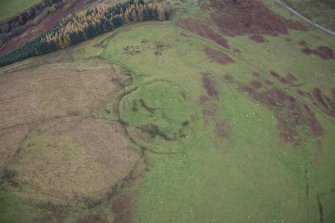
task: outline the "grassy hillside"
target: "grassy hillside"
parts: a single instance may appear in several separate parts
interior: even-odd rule
[[[315,21],[324,26],[333,29],[331,30],[335,30],[335,5],[334,1],[324,0],[323,1],[317,0],[310,0],[306,1],[300,0],[285,0],[287,3],[307,17],[314,21]]]
[[[271,3],[266,2],[271,11],[258,1],[247,1],[241,5],[233,1],[213,1],[187,1],[178,4],[171,22],[150,22],[129,25],[80,44],[75,47],[44,56],[23,61],[0,69],[0,99],[4,102],[0,109],[0,140],[6,143],[1,152],[7,158],[1,160],[2,176],[0,195],[0,214],[0,222],[70,222],[177,222],[293,222],[315,222],[332,223],[335,219],[335,179],[334,175],[335,143],[333,135],[335,128],[334,50],[335,42],[332,37],[299,23],[284,10]],[[259,9],[267,19],[254,17]]]
[[[14,16],[19,13],[37,3],[41,1],[39,0],[14,0],[16,1],[8,0],[0,0],[0,21],[4,20],[10,17]]]

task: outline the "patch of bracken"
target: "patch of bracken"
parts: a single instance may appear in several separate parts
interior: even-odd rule
[[[258,43],[264,43],[266,41],[264,37],[261,35],[253,35],[249,36],[250,39]]]
[[[260,103],[270,109],[274,116],[277,120],[277,127],[279,131],[281,138],[288,143],[297,144],[300,142],[299,129],[298,131],[299,126],[308,126],[310,131],[310,135],[317,137],[322,135],[323,130],[320,124],[317,120],[312,110],[298,102],[294,97],[288,94],[284,90],[277,88],[273,88],[265,90],[261,92],[256,91],[252,84],[248,85],[237,83],[238,89],[242,92],[246,93],[247,95]]]
[[[304,31],[307,31],[307,28],[303,25],[301,23],[289,21],[277,15],[272,12],[259,0],[227,0],[223,1],[217,0],[210,0],[211,5],[213,12],[211,15],[212,20],[214,21],[221,31],[227,34],[232,36],[253,34],[256,35],[267,35],[276,36],[280,34],[288,34],[288,29],[292,29]]]
[[[313,136],[321,136],[323,132],[323,130],[320,124],[317,120],[312,110],[306,105],[304,105],[304,108],[307,114],[306,120],[310,131]]]
[[[204,50],[205,53],[209,59],[223,65],[229,64],[234,62],[232,58],[231,58],[227,55],[218,50],[213,49],[208,47],[207,46]]]
[[[215,108],[205,108],[207,109],[203,109],[202,112],[204,117],[210,117],[215,116],[217,111],[216,110]]]
[[[302,40],[297,43],[301,46],[307,46],[307,45],[306,41]]]
[[[296,81],[297,81],[297,79],[294,75],[289,73],[289,74],[286,75],[286,77],[284,77],[280,75],[274,71],[272,71],[269,73],[279,81],[285,84],[290,84]]]
[[[269,85],[273,85],[273,82],[270,80],[265,80],[265,82],[264,80],[265,84]]]
[[[262,83],[260,81],[254,80],[250,82],[250,84],[254,89],[258,89],[262,87]]]
[[[182,19],[178,21],[177,20],[177,24],[191,31],[196,33],[201,36],[209,39],[215,42],[223,47],[228,48],[229,48],[229,46],[227,40],[225,39],[220,35],[214,31],[206,24],[200,21],[193,19]]]
[[[202,2],[201,4],[200,2],[200,6],[199,4],[201,11],[205,11],[204,12],[210,9],[210,7],[208,3],[206,2]]]
[[[78,220],[77,223],[93,223],[91,222],[98,223],[107,223],[109,222],[106,216],[101,214],[93,214],[89,215],[85,217]]]
[[[240,49],[236,48],[235,49],[234,47],[233,52],[239,54],[241,52]]]
[[[297,93],[302,96],[306,96],[306,92],[303,90],[299,89],[298,88]]]
[[[223,121],[219,122],[217,122],[215,126],[215,132],[216,136],[218,136],[220,138],[228,138],[229,136],[228,132],[228,128],[227,124]]]
[[[316,49],[312,49],[308,47],[306,47],[301,50],[304,54],[309,55],[315,55],[319,57],[324,60],[329,60],[334,59],[334,55],[333,50],[326,46],[321,46]]]
[[[311,94],[309,94],[309,96],[313,101],[313,103],[328,115],[334,117],[335,117],[335,99],[332,100],[332,99],[325,95],[323,93],[320,88],[314,88]]]
[[[258,78],[262,75],[258,72],[254,72],[252,75],[257,78]]]
[[[218,92],[215,87],[213,82],[208,73],[203,73],[202,81],[203,85],[203,87],[204,87],[206,91],[208,96],[212,98],[217,98],[218,96]]]
[[[224,77],[224,80],[230,83],[236,83],[236,79],[232,76],[228,74],[227,73]]]
[[[205,95],[200,95],[197,101],[201,104],[205,104],[207,102],[211,100],[212,99]]]

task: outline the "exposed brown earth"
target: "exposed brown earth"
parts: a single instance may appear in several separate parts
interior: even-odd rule
[[[234,62],[232,58],[231,58],[227,55],[218,50],[213,49],[209,47],[206,47],[204,50],[204,51],[209,59],[212,61],[214,61],[223,65],[229,64]]]

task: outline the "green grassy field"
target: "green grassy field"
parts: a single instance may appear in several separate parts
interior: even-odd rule
[[[335,39],[312,28],[307,32],[289,30],[288,35],[265,36],[266,42],[257,43],[244,35],[235,37],[224,35],[229,44],[229,48],[225,48],[212,41],[177,25],[178,18],[201,16],[207,15],[191,0],[181,5],[171,22],[149,22],[125,26],[112,33],[105,34],[52,57],[42,57],[49,63],[57,63],[67,56],[79,64],[93,58],[119,66],[131,73],[132,81],[117,95],[107,95],[102,108],[96,109],[85,115],[95,119],[122,122],[130,141],[143,150],[146,169],[142,179],[121,189],[121,194],[132,194],[136,190],[136,202],[124,206],[123,212],[133,207],[132,221],[122,221],[147,223],[166,222],[221,222],[265,222],[312,223],[316,222],[331,223],[335,221],[335,178],[334,174],[335,142],[333,135],[335,128],[334,117],[329,116],[309,98],[299,94],[298,90],[308,92],[317,87],[328,97],[334,89],[335,60],[324,60],[319,57],[302,53],[299,41],[305,41],[312,49],[324,44],[335,51]],[[18,196],[11,185],[2,184],[0,208],[2,222],[32,222],[44,215],[49,216],[48,220],[56,222],[59,214],[65,222],[77,222],[84,217],[93,214],[104,214],[107,220],[101,222],[112,222],[116,214],[109,208],[120,200],[107,198],[92,206],[80,202],[74,206],[60,206],[54,209],[42,209],[37,202]],[[296,127],[299,140],[291,143],[281,137],[281,131],[289,131],[278,128],[289,115],[286,104],[278,99],[279,106],[274,109],[259,98],[261,93],[270,92],[274,89],[279,89],[291,96],[298,107],[308,106],[323,129],[323,134],[314,136],[310,133],[309,117],[304,112],[302,120]],[[232,59],[230,63],[220,63],[204,53],[207,48],[216,50]],[[272,70],[282,75],[293,74],[297,80],[292,83],[284,83],[269,74]],[[240,89],[254,80],[263,83],[252,95]],[[270,8],[287,18],[296,19],[274,4],[268,3]],[[24,61],[0,69],[3,72],[25,65]],[[228,81],[227,75],[232,76],[235,81]]]
[[[0,21],[4,20],[10,17],[14,16],[19,13],[35,4],[39,2],[41,0],[17,0],[13,1],[9,0],[0,0]]]
[[[314,76],[321,68],[327,74],[334,70],[333,64],[302,57],[289,64],[284,60],[278,60],[288,53],[296,59],[301,52],[293,47],[282,48],[286,40],[274,38],[258,49],[251,41],[244,38],[229,39],[229,43],[245,52],[242,57],[236,57],[235,64],[222,66],[208,61],[203,52],[204,47],[212,44],[195,36],[188,38],[180,37],[180,29],[170,25],[152,25],[147,24],[121,33],[112,39],[105,53],[108,58],[124,64],[138,76],[146,74],[145,78],[136,78],[135,85],[139,88],[121,101],[121,109],[122,119],[133,126],[138,126],[148,123],[153,123],[171,135],[193,114],[196,118],[185,131],[187,138],[180,138],[172,143],[157,139],[151,141],[152,148],[164,147],[164,151],[177,153],[160,155],[148,153],[149,166],[151,170],[147,175],[143,193],[139,200],[137,216],[140,222],[267,222],[275,220],[289,222],[315,222],[318,218],[316,202],[305,197],[306,173],[310,176],[307,180],[313,197],[321,187],[325,189],[335,181],[331,176],[331,161],[334,156],[333,141],[330,136],[322,138],[329,148],[320,167],[314,168],[310,163],[315,145],[314,140],[306,138],[305,144],[300,147],[298,154],[289,146],[281,141],[276,130],[276,121],[267,109],[254,103],[230,85],[222,82],[222,76],[226,73],[235,73],[236,77],[246,82],[251,78],[249,74],[254,70],[263,71],[273,69],[280,72],[289,71],[303,75],[298,78],[304,80],[304,86],[313,85],[315,78],[322,79]],[[200,105],[195,102],[200,95],[205,93],[201,83],[201,72],[211,72],[220,93],[219,100],[210,105],[218,110],[216,115],[210,118],[208,125],[204,125],[201,109],[209,107]],[[221,139],[212,132],[216,123],[222,121],[229,126],[228,139]],[[144,100],[150,108],[161,108],[151,116],[143,109],[135,112],[131,109],[135,100]],[[155,47],[152,43],[159,43],[167,47],[158,58],[154,53]],[[135,48],[141,53],[130,56],[123,50],[128,46]],[[329,132],[334,131],[334,126],[320,116]],[[181,89],[187,94],[185,102],[177,94]],[[323,86],[332,87],[328,81],[324,81]],[[292,39],[299,36],[291,33]],[[143,44],[143,40],[148,41],[149,45]],[[170,84],[162,84],[162,79]],[[307,68],[304,61],[309,61]],[[321,174],[320,168],[326,169]],[[258,210],[265,210],[261,215]],[[257,66],[249,66],[257,62]],[[220,49],[226,53],[230,51]]]

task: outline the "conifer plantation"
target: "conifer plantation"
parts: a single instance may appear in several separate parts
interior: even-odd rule
[[[79,43],[83,41],[94,37],[100,34],[111,31],[129,23],[153,20],[158,20],[163,21],[169,19],[169,10],[167,5],[163,2],[152,1],[146,2],[143,0],[130,0],[112,6],[108,5],[104,5],[98,8],[80,11],[73,14],[69,17],[61,20],[54,28],[45,34],[26,44],[22,47],[6,55],[0,56],[0,66],[4,66],[23,59],[44,54]]]

